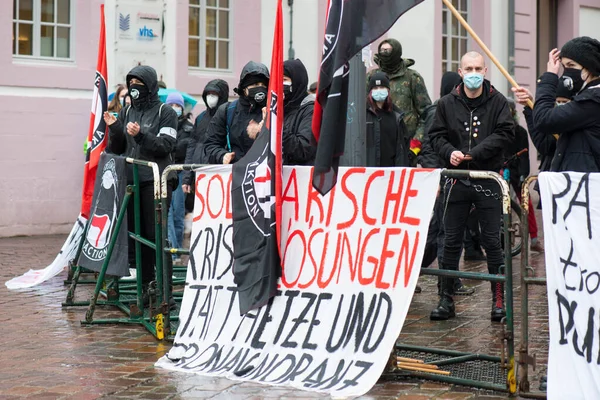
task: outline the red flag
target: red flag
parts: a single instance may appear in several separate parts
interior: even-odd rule
[[[268,94],[268,106],[265,124],[249,151],[237,162],[232,166],[232,180],[231,197],[232,205],[234,262],[233,267],[234,281],[237,286],[241,315],[264,305],[276,294],[278,280],[281,275],[280,238],[282,179],[282,151],[283,105],[283,39],[282,0],[278,0],[275,27]]]
[[[95,77],[89,129],[87,137],[87,147],[86,162],[84,168],[84,174],[82,198],[81,213],[85,218],[89,218],[89,214],[93,195],[97,168],[101,154],[105,149],[107,142],[107,126],[103,118],[103,114],[108,109],[107,90],[107,72],[106,43],[104,9],[104,5],[101,5],[100,17],[101,18],[97,65]]]

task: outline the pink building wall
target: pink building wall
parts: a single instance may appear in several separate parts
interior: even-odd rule
[[[74,2],[74,15],[73,50],[74,62],[57,64],[16,63],[12,55],[12,2],[6,2],[0,17],[0,87],[13,94],[0,96],[0,114],[2,122],[0,126],[0,237],[24,234],[39,234],[68,231],[76,219],[80,206],[84,156],[83,145],[88,130],[91,102],[78,93],[75,99],[34,96],[24,94],[30,88],[59,89],[76,89],[89,91],[90,100],[94,76],[99,27],[100,0]],[[48,90],[49,95],[53,96],[57,90]]]

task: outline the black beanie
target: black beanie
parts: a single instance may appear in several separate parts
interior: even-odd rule
[[[578,63],[587,70],[594,76],[600,76],[600,41],[586,36],[585,36],[572,39],[563,45],[560,53],[560,57],[567,57]]]
[[[440,94],[440,98],[452,92],[453,89],[459,85],[462,81],[462,79],[458,73],[452,71],[448,71],[443,74],[441,81]]]
[[[370,92],[374,87],[378,86],[382,86],[387,88],[390,89],[390,83],[389,79],[386,74],[380,71],[378,71],[371,76],[369,80],[368,88],[368,92]]]
[[[253,84],[259,83],[261,82],[268,86],[269,79],[263,75],[261,74],[249,74],[241,81],[239,86],[241,90]]]

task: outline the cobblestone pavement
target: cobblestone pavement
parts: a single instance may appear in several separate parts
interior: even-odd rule
[[[169,345],[157,342],[142,326],[110,325],[80,326],[80,320],[84,319],[86,309],[77,307],[66,309],[61,307],[67,288],[63,285],[64,273],[33,290],[7,291],[5,281],[30,269],[42,268],[51,262],[65,240],[65,235],[49,236],[6,238],[0,240],[0,299],[3,345],[0,354],[0,399],[86,399],[109,398],[176,399],[244,399],[327,398],[318,394],[294,390],[172,372],[154,368],[153,363],[169,350]],[[474,296],[457,298],[457,318],[447,322],[431,322],[428,314],[437,301],[436,279],[424,276],[420,282],[424,292],[415,295],[400,339],[401,343],[500,355],[499,337],[500,326],[489,321],[490,301],[489,282],[464,282],[477,287]],[[363,399],[497,399],[506,398],[505,394],[440,383],[404,378],[379,382]],[[547,356],[547,307],[545,287],[535,287],[531,290],[530,333],[532,352],[536,353],[538,366],[533,374],[532,388],[537,390],[539,377],[544,373]],[[537,275],[543,275],[544,256],[533,253],[532,264],[536,267]],[[485,266],[471,263],[460,268],[482,272]],[[519,339],[519,300],[515,302],[516,334]],[[80,285],[77,298],[85,298],[90,289]],[[100,309],[96,312],[103,316],[122,315],[113,311]],[[515,279],[515,289],[518,300],[520,292],[519,281]],[[519,257],[513,260],[518,271]]]

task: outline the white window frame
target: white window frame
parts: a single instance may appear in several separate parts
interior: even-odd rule
[[[74,25],[75,9],[76,0],[69,0],[69,24],[54,22],[41,22],[41,0],[33,0],[33,24],[32,39],[33,55],[21,54],[12,54],[14,60],[25,62],[32,61],[40,61],[51,64],[58,63],[65,63],[72,64],[75,60],[74,53],[75,23]],[[53,49],[54,56],[41,56],[41,26],[54,26]],[[69,57],[60,57],[56,56],[58,43],[57,38],[57,27],[64,27],[69,28]],[[17,19],[12,18],[11,33],[14,32],[13,27],[15,23],[20,23],[19,17],[18,4],[20,0],[16,0],[18,9],[13,11],[13,16],[16,11],[17,15]],[[54,0],[54,15],[57,16],[58,1]],[[15,5],[15,0],[12,0],[13,6]],[[18,36],[18,29],[16,33]]]
[[[218,6],[207,6],[207,0],[199,0],[200,5],[192,4],[188,4],[188,25],[189,23],[189,13],[192,8],[199,8],[200,20],[200,32],[199,36],[189,35],[189,25],[187,30],[188,50],[189,52],[189,39],[195,39],[199,41],[199,56],[200,66],[193,66],[189,65],[189,53],[187,62],[189,70],[197,71],[220,72],[228,73],[233,71],[232,65],[233,61],[233,6],[234,0],[229,0],[229,4],[228,8],[219,7],[219,0],[216,0]],[[224,10],[228,11],[229,26],[227,39],[217,38],[206,38],[206,17],[208,9],[212,9],[217,10],[217,23],[216,28],[217,36],[219,33],[219,27],[218,10]],[[207,39],[217,41],[216,68],[206,67],[206,45]],[[228,42],[228,68],[218,68],[219,56],[219,48],[218,41],[224,41]]]
[[[457,72],[452,64],[458,63],[460,66],[460,59],[467,51],[470,44],[470,39],[468,34],[465,29],[465,36],[461,36],[462,25],[457,20],[458,28],[458,35],[452,35],[452,24],[455,18],[451,11],[443,3],[442,8],[442,20],[444,17],[444,11],[446,15],[446,32],[443,31],[443,24],[442,27],[442,53],[440,54],[442,63],[442,72],[447,71]],[[460,0],[457,9],[463,16],[467,22],[469,22],[472,10],[471,0],[466,0],[466,10],[462,10],[460,6]],[[458,39],[459,43],[458,55],[458,59],[454,60],[452,57],[453,46],[452,48],[452,39]],[[467,48],[461,50],[460,41],[467,39]],[[443,53],[444,45],[446,48],[446,59],[443,58]]]

